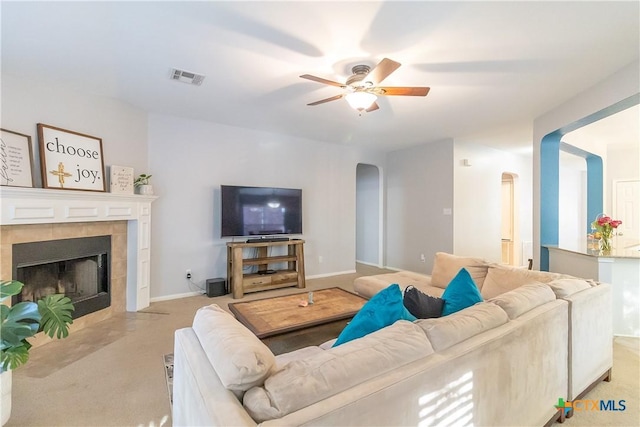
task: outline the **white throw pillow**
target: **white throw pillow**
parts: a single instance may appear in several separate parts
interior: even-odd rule
[[[275,357],[268,347],[259,340],[254,334],[241,324],[231,315],[213,303],[212,305],[200,308],[196,313],[192,326],[211,364],[225,387],[230,390],[237,391],[245,391],[252,387],[263,384],[265,379],[270,373],[275,364]]]

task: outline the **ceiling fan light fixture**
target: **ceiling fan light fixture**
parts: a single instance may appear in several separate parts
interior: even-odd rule
[[[356,110],[361,111],[368,109],[372,104],[376,101],[377,97],[375,94],[367,92],[353,92],[346,95],[345,98],[351,107]]]

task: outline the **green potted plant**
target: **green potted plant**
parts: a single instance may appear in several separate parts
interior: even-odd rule
[[[29,357],[29,351],[32,346],[27,340],[42,331],[51,338],[66,338],[69,333],[69,325],[73,323],[72,314],[74,307],[69,297],[60,294],[48,295],[36,302],[27,301],[18,303],[10,307],[2,303],[7,299],[21,293],[24,284],[18,281],[0,281],[0,382],[2,413],[2,426],[8,421],[11,409],[11,370],[16,368],[26,363]]]
[[[153,175],[145,174],[141,174],[134,180],[134,185],[138,190],[138,194],[145,195],[153,195],[153,189],[150,183],[150,179]]]

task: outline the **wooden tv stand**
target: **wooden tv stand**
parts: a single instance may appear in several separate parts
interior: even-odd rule
[[[305,289],[304,255],[303,248],[304,240],[293,240],[252,243],[232,242],[227,242],[227,277],[234,299],[242,298],[245,293],[294,286]],[[259,273],[269,271],[269,264],[283,263],[288,262],[287,268],[283,270],[278,270],[269,274]],[[287,246],[287,255],[268,255],[269,248]],[[257,256],[253,258],[243,258],[243,252],[244,248],[256,248]],[[258,266],[258,273],[243,274],[245,266]]]

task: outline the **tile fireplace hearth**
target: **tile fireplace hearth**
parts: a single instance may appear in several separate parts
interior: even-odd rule
[[[75,329],[86,323],[94,323],[105,319],[118,312],[142,310],[150,305],[150,236],[151,204],[157,196],[123,195],[107,193],[33,188],[0,187],[0,279],[5,280],[15,279],[13,268],[13,245],[26,243],[99,236],[111,236],[110,306],[85,316],[74,322]]]

